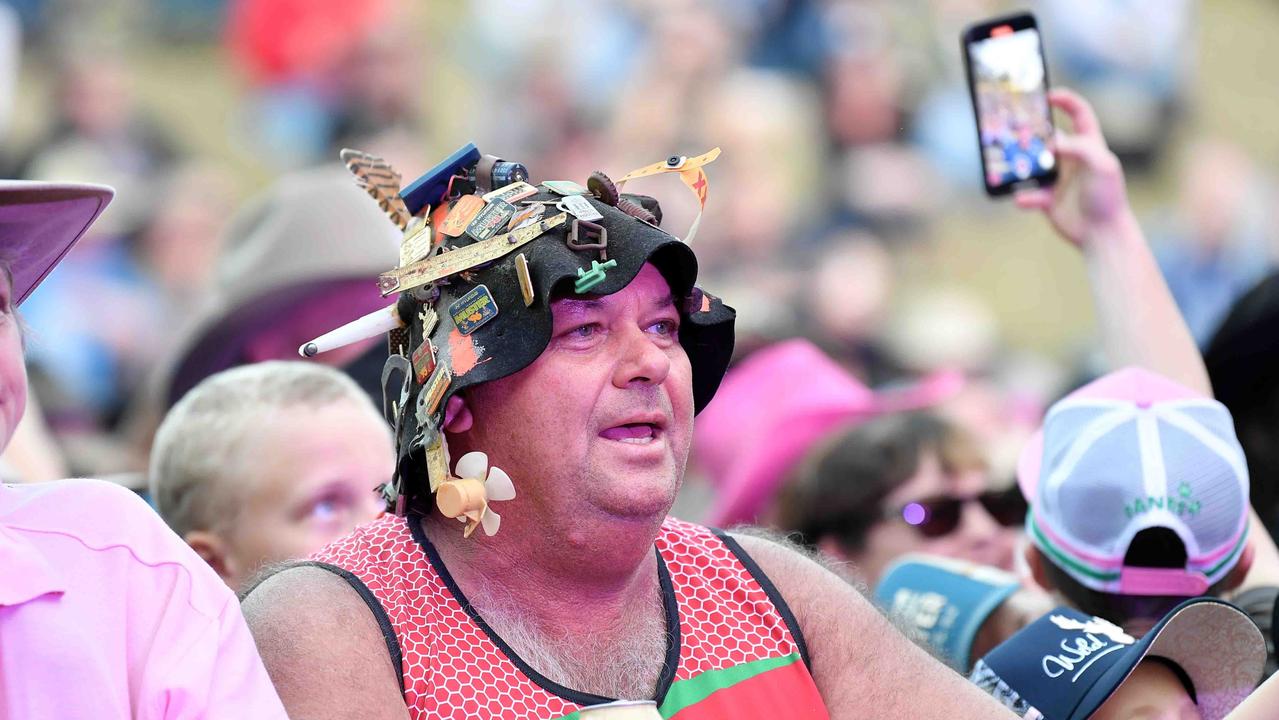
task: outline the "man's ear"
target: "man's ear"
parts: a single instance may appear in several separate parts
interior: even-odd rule
[[[195,530],[187,533],[183,539],[223,580],[231,588],[238,591],[238,567],[225,542],[219,535],[204,530]]]
[[[1050,593],[1056,590],[1045,568],[1046,559],[1035,545],[1027,541],[1023,546],[1023,553],[1032,578],[1037,585]]]
[[[1255,556],[1255,548],[1251,542],[1247,542],[1244,547],[1235,566],[1226,577],[1221,588],[1222,592],[1236,589],[1243,583],[1252,567]]]
[[[459,392],[450,397],[446,403],[443,429],[447,432],[453,434],[467,432],[473,425],[473,416],[466,400]]]

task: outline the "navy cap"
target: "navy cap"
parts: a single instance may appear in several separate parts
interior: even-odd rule
[[[1091,716],[1120,686],[1143,659],[1157,656],[1183,671],[1204,720],[1220,720],[1255,688],[1261,677],[1266,657],[1265,639],[1247,614],[1227,602],[1211,598],[1194,598],[1176,607],[1146,635],[1138,640],[1110,622],[1061,606],[1018,632],[977,662],[969,678],[1021,717],[1051,720],[1083,720]]]

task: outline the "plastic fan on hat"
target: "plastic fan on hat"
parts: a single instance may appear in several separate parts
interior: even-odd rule
[[[486,534],[491,536],[497,533],[500,527],[501,518],[489,505],[489,501],[504,501],[513,499],[516,495],[512,480],[504,471],[497,467],[489,467],[486,453],[476,451],[468,453],[459,459],[455,468],[455,477],[446,481],[437,492],[437,502],[443,514],[468,524],[464,533],[468,538],[477,526],[482,526]]]

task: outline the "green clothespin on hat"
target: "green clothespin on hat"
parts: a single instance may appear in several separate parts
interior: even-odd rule
[[[583,269],[578,269],[577,273],[578,277],[575,283],[575,293],[580,294],[585,294],[601,283],[606,279],[606,271],[617,266],[617,260],[610,260],[604,263],[593,259],[590,271]]]

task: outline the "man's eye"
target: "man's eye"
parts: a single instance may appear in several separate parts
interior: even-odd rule
[[[577,338],[589,338],[595,335],[599,330],[599,326],[596,324],[587,324],[572,329],[569,333],[570,336]]]
[[[678,323],[673,320],[663,320],[653,324],[652,329],[660,335],[674,335],[678,330]]]

